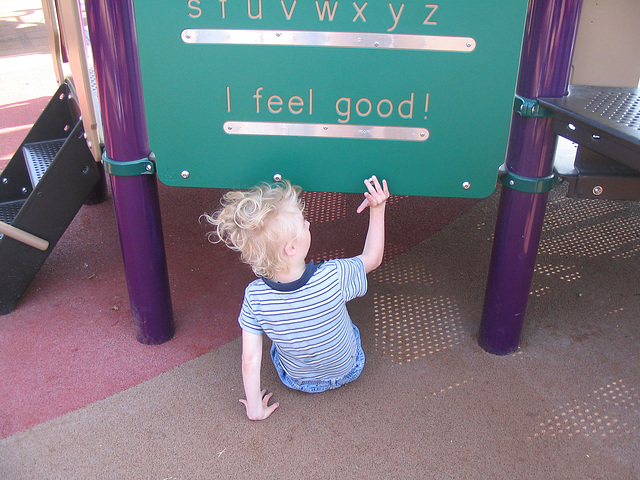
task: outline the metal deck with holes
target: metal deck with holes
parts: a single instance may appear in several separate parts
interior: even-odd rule
[[[586,198],[600,198],[630,200],[640,200],[640,89],[590,86],[570,86],[568,95],[561,98],[548,98],[540,99],[540,104],[553,112],[552,128],[555,133],[574,142],[579,145],[574,164],[564,163],[556,164],[556,174],[570,182],[569,195]]]
[[[40,180],[51,164],[65,142],[66,138],[37,142],[22,146],[30,178],[33,186],[37,185]]]

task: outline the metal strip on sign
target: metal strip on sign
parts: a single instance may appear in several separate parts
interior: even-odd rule
[[[184,29],[181,35],[183,42],[191,44],[249,45],[338,47],[380,49],[423,50],[450,52],[472,52],[476,47],[475,39],[468,37],[371,33],[345,32],[297,31],[271,30],[200,29]]]
[[[294,136],[305,137],[318,137],[364,139],[407,141],[426,141],[429,137],[429,130],[424,128],[388,126],[354,125],[328,124],[257,122],[229,121],[224,123],[223,129],[227,134],[234,135]]]

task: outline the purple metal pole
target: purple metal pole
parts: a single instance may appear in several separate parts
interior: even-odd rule
[[[168,341],[174,335],[173,311],[171,301],[156,179],[156,175],[116,176],[111,175],[110,179],[136,338],[143,344],[158,344]],[[136,34],[132,0],[86,0],[85,4],[94,58],[104,130],[106,156],[110,159],[123,162],[147,158],[150,153],[142,93]]]
[[[504,187],[501,195],[478,343],[487,352],[500,355],[512,353],[518,349],[538,248],[548,193],[526,193]],[[572,57],[582,0],[530,0],[528,10],[516,93],[524,98],[534,99],[541,97],[562,97],[567,91]],[[551,132],[551,118],[526,118],[514,113],[505,163],[510,172],[528,178],[543,178],[553,174],[553,159],[556,136]]]

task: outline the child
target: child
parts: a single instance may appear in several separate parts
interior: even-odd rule
[[[248,418],[252,420],[266,419],[278,407],[279,403],[268,404],[272,395],[261,388],[262,332],[272,340],[271,356],[281,381],[288,387],[310,393],[320,392],[340,386],[356,379],[361,373],[365,360],[357,327],[351,322],[345,302],[365,294],[367,289],[366,274],[379,266],[382,262],[385,238],[384,225],[386,200],[390,197],[386,180],[381,182],[374,176],[364,181],[367,191],[357,213],[370,209],[369,226],[362,254],[350,259],[333,260],[318,264],[305,263],[311,240],[308,221],[303,216],[304,206],[299,197],[300,189],[285,181],[273,186],[260,186],[246,192],[236,191],[227,193],[222,200],[223,209],[204,218],[216,227],[215,235],[232,249],[241,252],[241,259],[250,265],[259,278],[248,285],[238,321],[242,329],[242,373],[246,399],[239,400],[245,405]]]

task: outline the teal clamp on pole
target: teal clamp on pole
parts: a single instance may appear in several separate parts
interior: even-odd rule
[[[106,172],[111,175],[123,177],[128,177],[142,175],[151,175],[156,173],[155,156],[152,152],[149,157],[131,161],[117,161],[110,159],[104,151],[102,155],[102,160]]]
[[[500,169],[498,177],[499,181],[505,186],[518,191],[526,193],[545,193],[551,191],[555,183],[555,173],[546,177],[530,178],[518,175],[508,170],[504,164]]]
[[[540,105],[538,100],[526,98],[516,94],[514,104],[514,111],[524,118],[547,118],[553,116],[553,112]]]

